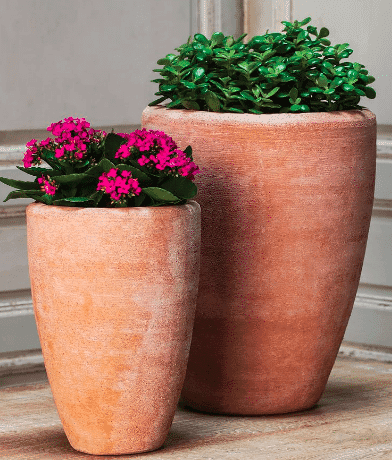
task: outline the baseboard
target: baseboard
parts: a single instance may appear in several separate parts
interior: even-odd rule
[[[359,292],[356,297],[352,313],[344,338],[345,341],[361,344],[378,346],[383,347],[392,347],[392,297],[388,295],[378,295],[374,293],[363,293]]]

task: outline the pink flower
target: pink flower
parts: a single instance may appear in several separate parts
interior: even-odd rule
[[[57,187],[54,180],[51,180],[49,176],[45,177],[44,174],[42,177],[38,178],[38,182],[41,186],[41,190],[45,192],[46,194],[51,195],[55,195],[57,188]]]
[[[55,156],[56,158],[60,158],[64,156],[64,147],[62,146],[63,147],[56,148],[55,151]]]
[[[120,146],[115,155],[115,158],[126,158],[130,156],[131,155],[130,146],[128,146],[128,143]]]
[[[92,143],[97,144],[101,143],[106,133],[98,130],[90,129],[90,124],[83,118],[77,118],[69,117],[56,123],[52,123],[47,129],[55,136],[55,140],[49,138],[39,144],[54,152],[57,159],[74,163],[82,161],[88,156],[89,146]]]
[[[38,165],[41,163],[40,152],[37,145],[37,139],[33,139],[27,143],[25,147],[28,147],[26,151],[23,159],[23,163],[25,168],[28,168],[34,165]]]
[[[116,168],[112,168],[108,173],[104,173],[99,177],[99,181],[97,187],[98,192],[101,190],[110,196],[112,203],[117,202],[126,202],[127,196],[135,196],[140,194],[142,189],[140,187],[137,179],[132,178],[131,172],[127,171],[121,171]]]
[[[30,151],[32,150],[27,150],[25,154],[23,159],[23,163],[25,168],[30,168],[32,165],[34,160],[33,153]]]
[[[39,147],[45,147],[49,145],[52,141],[53,140],[49,137],[46,139],[41,141],[39,145],[41,146]]]

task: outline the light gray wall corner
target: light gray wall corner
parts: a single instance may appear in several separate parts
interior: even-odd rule
[[[244,29],[244,15],[243,0],[191,0],[191,32],[192,36],[196,33],[201,33],[209,38],[215,32],[222,32],[226,35],[232,35],[236,38],[242,34]]]

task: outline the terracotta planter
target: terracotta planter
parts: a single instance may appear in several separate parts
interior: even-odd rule
[[[66,434],[72,446],[82,452],[107,455],[142,452],[157,449],[162,445],[171,425],[185,374],[192,332],[197,291],[199,262],[200,208],[195,201],[182,206],[150,208],[73,208],[31,204],[27,209],[28,253],[34,309],[47,372],[55,402]]]
[[[248,114],[223,114],[177,110],[154,107],[143,111],[142,126],[149,129],[163,130],[177,141],[180,147],[192,144],[196,163],[203,169],[198,178],[199,192],[197,200],[202,206],[202,248],[200,281],[195,326],[186,378],[182,395],[185,403],[200,410],[236,414],[278,414],[311,408],[321,397],[341,343],[352,308],[358,285],[364,256],[373,202],[376,156],[376,122],[374,114],[367,110],[326,113],[258,115]]]

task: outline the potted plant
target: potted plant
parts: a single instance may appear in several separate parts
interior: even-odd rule
[[[160,61],[158,98],[143,111],[142,126],[148,129],[162,129],[175,138],[181,147],[191,142],[195,160],[204,172],[196,179],[199,187],[198,201],[203,209],[200,282],[194,332],[182,397],[185,404],[204,411],[239,414],[275,414],[303,410],[314,406],[322,395],[346,328],[358,286],[365,251],[373,201],[376,157],[376,116],[358,104],[362,96],[375,98],[375,92],[369,85],[375,80],[361,64],[344,60],[353,52],[347,43],[331,46],[326,27],[319,31],[307,20],[284,23],[285,31],[253,37],[248,43],[215,32],[209,40],[200,33]]]
[[[56,405],[66,434],[72,446],[83,453],[112,455],[148,451],[161,447],[170,428],[184,379],[192,332],[198,280],[200,224],[200,206],[194,201],[188,201],[197,193],[193,178],[199,169],[192,160],[191,149],[179,150],[173,139],[161,132],[141,130],[128,134],[106,133],[92,129],[84,119],[67,118],[48,127],[53,136],[38,143],[35,139],[28,143],[22,170],[34,177],[33,181],[17,181],[1,178],[2,182],[19,189],[10,193],[6,199],[26,197],[36,200],[27,209],[28,255],[34,310],[47,373]]]

